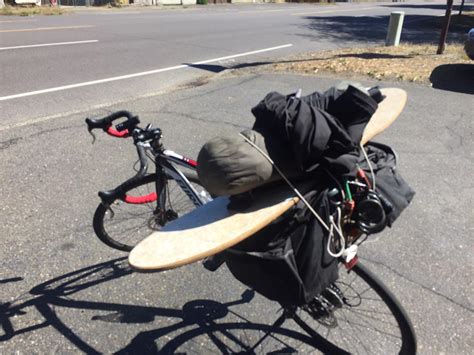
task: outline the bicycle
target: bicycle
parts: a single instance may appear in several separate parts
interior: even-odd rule
[[[282,305],[282,313],[272,326],[257,326],[250,323],[243,325],[236,323],[222,324],[195,330],[178,337],[163,347],[172,353],[187,349],[185,344],[191,337],[195,341],[202,336],[217,339],[216,350],[239,348],[243,351],[252,353],[263,347],[266,351],[273,346],[266,342],[274,342],[276,338],[271,332],[280,336],[293,335],[285,343],[297,349],[303,344],[316,346],[325,353],[393,353],[410,354],[416,352],[416,338],[413,326],[406,312],[396,298],[382,282],[359,262],[347,272],[343,272],[341,263],[340,277],[336,284],[341,292],[338,304],[325,304],[323,309]],[[89,132],[98,127],[114,137],[132,137],[137,148],[140,164],[138,174],[112,190],[98,192],[102,201],[94,214],[94,230],[101,241],[113,248],[125,251],[131,250],[136,243],[122,241],[119,237],[120,232],[139,241],[165,224],[193,208],[200,206],[213,199],[200,184],[196,172],[196,162],[164,148],[161,142],[162,133],[159,128],[153,129],[150,124],[144,129],[138,127],[139,118],[126,111],[119,111],[101,119],[86,119]],[[288,318],[308,334],[302,335],[280,327]],[[180,193],[184,199],[186,207],[181,209],[171,202]],[[148,158],[155,162],[156,172],[146,176]],[[126,218],[117,218],[117,211],[126,210]],[[123,117],[127,119],[112,128],[112,122]],[[177,191],[170,193],[169,184],[176,184]],[[187,172],[178,170],[175,165],[185,168]],[[141,214],[137,208],[146,207]],[[227,325],[228,329],[223,331],[222,327]]]
[[[133,143],[136,147],[140,166],[136,175],[111,190],[98,192],[101,202],[96,209],[93,220],[93,228],[98,238],[109,247],[123,251],[130,251],[140,241],[169,222],[213,199],[200,184],[196,171],[197,162],[165,148],[162,143],[162,130],[149,124],[144,129],[137,126],[140,122],[138,117],[127,111],[119,111],[98,119],[86,118],[87,129],[94,139],[93,129],[101,129],[111,136],[121,138],[133,137]],[[155,172],[147,175],[149,159],[155,164]],[[124,119],[113,127],[113,121]],[[178,166],[186,169],[179,171]]]

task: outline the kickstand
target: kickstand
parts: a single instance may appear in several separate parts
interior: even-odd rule
[[[206,258],[202,261],[203,266],[208,270],[213,272],[217,270],[225,261],[225,259],[223,253],[219,253],[212,256],[210,256]]]

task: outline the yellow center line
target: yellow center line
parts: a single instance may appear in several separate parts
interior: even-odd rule
[[[364,8],[352,9],[344,10],[346,9],[341,9],[341,7],[336,8],[338,9],[331,10],[317,11],[311,12],[293,13],[290,15],[297,16],[304,15],[319,14],[341,12],[345,12],[362,11],[364,10],[375,9],[379,7],[370,7]]]
[[[17,32],[37,31],[57,30],[66,29],[71,29],[88,28],[95,27],[95,25],[84,25],[82,26],[72,26],[52,27],[42,27],[38,28],[22,29],[4,30],[0,30],[0,33]]]

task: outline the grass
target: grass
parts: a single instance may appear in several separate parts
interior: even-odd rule
[[[15,6],[10,6],[8,5],[0,9],[0,15],[22,16],[43,15],[60,15],[66,12],[58,7],[35,6],[31,7]]]

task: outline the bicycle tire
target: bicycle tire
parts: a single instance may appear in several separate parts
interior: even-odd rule
[[[116,199],[108,207],[101,202],[94,213],[93,226],[96,235],[103,243],[112,248],[123,251],[130,251],[140,241],[155,231],[159,230],[162,227],[156,222],[156,217],[153,212],[156,211],[157,201],[153,201],[139,204],[128,203],[121,199]],[[178,217],[186,213],[195,208],[194,204],[174,180],[168,178],[168,207],[176,213]],[[150,174],[136,181],[125,193],[127,197],[134,196],[146,196],[156,191],[155,183],[156,179],[156,174]],[[203,191],[207,192],[201,185],[196,174],[182,171],[183,173],[196,189],[199,194]]]
[[[386,332],[387,328],[385,323],[385,329],[379,329],[375,332],[378,336],[365,339],[367,344],[358,344],[356,337],[365,335],[361,330],[349,335],[349,343],[343,344],[339,343],[319,329],[315,330],[314,323],[319,324],[312,318],[308,316],[312,321],[304,321],[299,314],[306,313],[300,309],[295,313],[287,308],[287,316],[283,315],[272,325],[251,323],[244,318],[240,318],[238,323],[232,321],[224,323],[216,321],[223,316],[213,318],[216,311],[212,309],[199,310],[205,315],[198,316],[202,322],[200,326],[178,335],[168,342],[160,343],[160,353],[166,354],[183,353],[244,353],[248,354],[271,353],[289,353],[359,354],[390,354],[394,353],[405,354],[416,354],[416,337],[411,323],[405,311],[391,291],[371,272],[360,263],[355,266],[350,274],[357,281],[365,285],[362,291],[362,307],[367,300],[370,304],[378,303],[372,298],[377,295],[380,302],[386,305],[379,310],[374,310],[375,314],[380,311],[384,321],[393,317],[391,324],[399,329],[400,335],[400,342],[387,339],[394,335]],[[378,319],[369,315],[368,319],[376,325],[361,323],[365,327],[380,326]],[[137,339],[136,344],[132,342],[130,351],[136,345],[142,345],[143,339]],[[356,313],[356,320],[367,316],[362,313]],[[350,323],[353,319],[342,318]],[[155,341],[152,337],[148,339],[151,343]],[[368,334],[374,335],[370,328]],[[297,323],[287,322],[292,319]],[[352,324],[356,327],[361,324]],[[344,274],[342,278],[345,281]]]
[[[339,282],[339,286],[347,298],[348,293],[358,294],[358,299],[352,307],[345,306],[335,309],[332,313],[337,322],[337,328],[329,329],[315,321],[304,321],[300,316],[302,311],[295,315],[294,321],[310,335],[320,334],[337,347],[339,352],[348,352],[352,354],[362,353],[367,354],[372,353],[376,354],[385,353],[415,354],[417,346],[416,337],[413,326],[406,312],[398,300],[382,281],[363,265],[359,261],[349,274],[356,275],[349,283],[344,279]],[[361,291],[356,291],[356,287],[365,286]],[[350,332],[350,334],[341,334],[341,332]],[[310,327],[309,323],[318,325]],[[349,315],[352,311],[356,316]],[[361,335],[366,339],[360,339]],[[364,308],[359,309],[360,305]]]
[[[199,326],[179,334],[160,347],[159,353],[164,355],[173,354],[288,354],[308,354],[318,350],[322,353],[333,354],[331,344],[326,344],[323,338],[314,338],[296,330],[284,327],[276,327],[272,325],[241,322],[219,323],[215,322],[204,323]],[[132,342],[123,353],[136,353],[143,349],[142,338],[137,343]],[[151,345],[153,339],[147,339]]]

